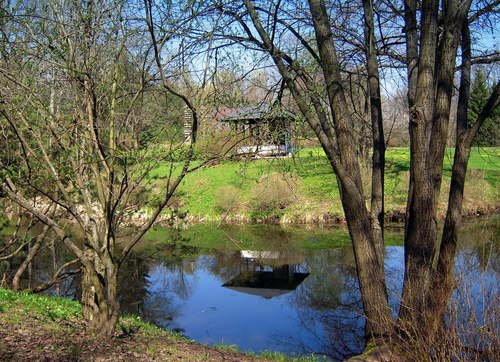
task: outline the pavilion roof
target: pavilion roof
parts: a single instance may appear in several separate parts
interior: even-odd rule
[[[274,107],[265,103],[261,103],[263,104],[244,106],[237,108],[226,108],[219,113],[219,119],[224,122],[253,121],[266,120],[284,118],[292,120],[296,118],[296,115],[280,107]]]

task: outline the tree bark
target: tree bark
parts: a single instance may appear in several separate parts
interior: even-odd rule
[[[352,190],[344,185],[341,188],[341,195],[342,203],[348,226],[349,233],[352,241],[356,265],[357,274],[366,318],[366,331],[368,336],[373,337],[381,337],[389,335],[392,330],[392,318],[390,314],[387,297],[384,273],[377,254],[372,234],[372,226],[370,220],[370,216],[364,204],[364,200],[354,196]]]
[[[437,263],[427,303],[431,320],[431,325],[433,332],[441,327],[448,303],[456,284],[453,272],[454,263],[458,238],[458,230],[461,224],[464,189],[468,162],[473,140],[482,123],[500,103],[500,83],[496,85],[495,89],[480,114],[474,127],[470,127],[467,117],[470,94],[471,60],[471,44],[469,27],[468,23],[464,23],[462,30],[462,59],[456,130],[456,142],[448,205]]]
[[[371,196],[371,220],[374,239],[378,258],[383,270],[384,256],[384,187],[385,165],[385,144],[380,87],[380,81],[378,63],[376,53],[373,12],[373,0],[363,0],[364,16],[365,49],[367,61],[368,85],[370,112],[372,131],[372,173]]]
[[[243,0],[254,26],[262,40],[259,46],[270,54],[288,87],[301,112],[317,136],[339,181],[340,194],[355,254],[358,276],[366,318],[367,333],[371,336],[384,336],[391,332],[391,318],[386,295],[383,265],[378,256],[373,235],[369,212],[365,204],[355,138],[351,131],[351,122],[346,101],[331,31],[324,3],[317,0],[310,0],[310,5],[320,57],[320,63],[325,78],[330,110],[333,117],[333,126],[326,121],[320,106],[315,102],[314,95],[309,95],[306,90],[297,85],[297,79],[293,71],[306,82],[302,69],[289,57],[273,44],[271,38],[262,25],[254,6],[250,0]],[[254,39],[248,26],[244,25],[249,37]]]
[[[407,323],[424,335],[432,332],[431,325],[436,311],[428,308],[428,301],[433,280],[435,267],[440,251],[437,235],[437,221],[438,203],[441,185],[444,154],[447,142],[456,57],[462,25],[466,20],[470,2],[449,1],[442,14],[443,20],[442,30],[438,32],[437,22],[439,1],[423,1],[421,38],[417,81],[414,106],[410,110],[411,169],[410,190],[408,201],[408,217],[406,225],[405,246],[405,258],[406,264],[404,286],[400,312],[400,323]]]
[[[41,234],[35,238],[35,241],[31,247],[26,257],[18,268],[12,280],[12,289],[16,291],[20,290],[20,282],[22,275],[30,264],[40,248],[42,246],[43,240],[49,229],[48,225],[45,225]]]
[[[90,252],[82,262],[82,277],[81,275],[83,315],[87,323],[87,328],[96,334],[107,338],[113,335],[119,317],[118,284],[117,275],[118,269],[114,264],[109,256],[106,254],[100,257],[94,252]]]
[[[350,130],[349,124],[353,124],[349,114],[344,90],[342,85],[340,71],[329,20],[324,2],[320,0],[309,0],[309,6],[311,11],[321,63],[331,110],[334,120],[335,133],[342,165],[346,171],[346,175],[337,175],[340,181],[342,203],[353,245],[359,282],[363,300],[364,309],[367,319],[367,331],[370,336],[382,336],[390,333],[390,325],[391,319],[388,306],[383,263],[383,240],[379,238],[380,234],[374,236],[370,214],[367,209],[364,198],[359,161],[357,157],[355,138]],[[380,167],[374,173],[380,182]],[[376,163],[380,162],[381,153],[376,155]],[[379,141],[380,132],[374,137]],[[353,182],[345,182],[347,177]]]
[[[434,83],[437,35],[438,0],[425,0],[422,4],[422,24],[420,42],[420,53],[418,59],[418,73],[415,85],[409,83],[409,90],[415,89],[415,104],[411,107],[409,127],[410,137],[410,193],[408,197],[408,218],[406,222],[405,249],[405,278],[400,313],[400,317],[411,319],[421,307],[427,289],[431,269],[437,230],[437,225],[433,209],[432,184],[427,166],[427,154],[429,147],[430,132],[434,110]]]

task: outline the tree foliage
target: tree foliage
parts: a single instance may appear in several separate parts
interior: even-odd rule
[[[486,104],[494,89],[488,83],[484,71],[480,68],[478,68],[475,73],[471,87],[468,116],[468,122],[472,125],[476,123],[480,113]],[[500,108],[496,107],[489,117],[485,119],[481,128],[480,128],[474,141],[474,145],[479,146],[500,146]]]

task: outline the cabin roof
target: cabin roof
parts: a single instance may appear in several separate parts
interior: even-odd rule
[[[274,107],[268,104],[262,103],[264,104],[244,106],[237,108],[227,108],[219,111],[219,119],[223,122],[235,122],[258,121],[262,121],[272,119],[288,119],[292,120],[296,118],[296,115],[280,107]]]

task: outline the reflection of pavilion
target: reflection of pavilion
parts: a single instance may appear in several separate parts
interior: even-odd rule
[[[280,263],[281,256],[279,252],[267,251],[252,251],[244,250],[240,252],[241,258],[240,273],[222,286],[242,293],[261,296],[268,299],[291,292],[296,289],[309,274],[303,271],[300,264],[289,264],[284,261]]]

